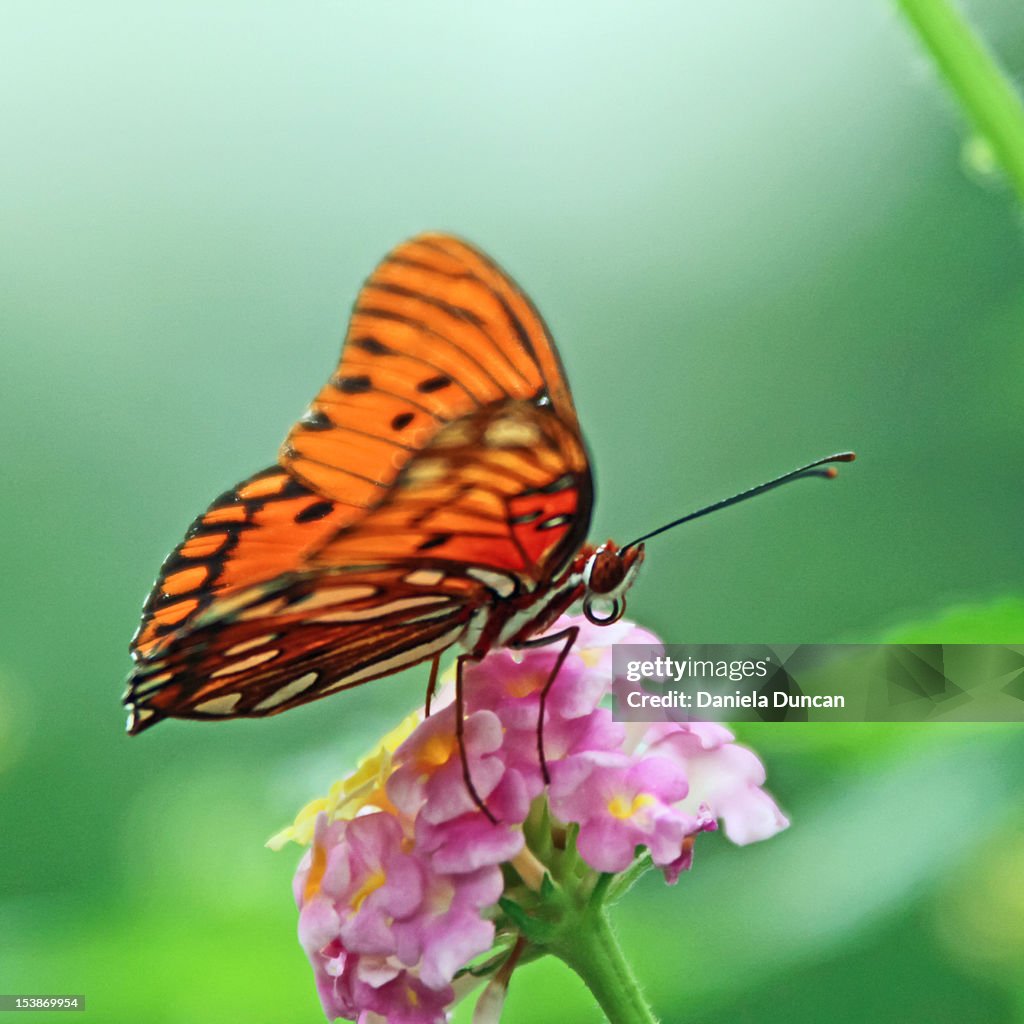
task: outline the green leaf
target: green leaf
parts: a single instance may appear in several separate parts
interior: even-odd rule
[[[988,603],[955,606],[939,613],[933,618],[893,628],[879,639],[884,643],[982,643],[1005,644],[1024,642],[1024,598],[1008,596]]]

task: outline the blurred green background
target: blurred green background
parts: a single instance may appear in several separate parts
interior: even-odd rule
[[[905,636],[942,641],[1024,640],[1022,505],[1024,262],[1020,213],[1000,180],[961,158],[970,132],[928,62],[886,1],[585,4],[150,2],[6,0],[0,18],[0,78],[5,144],[0,170],[3,490],[0,679],[0,992],[84,992],[91,1021],[314,1023],[322,1018],[295,930],[289,883],[299,851],[269,852],[261,844],[421,696],[420,671],[264,721],[209,725],[173,722],[129,742],[118,703],[139,608],[162,557],[215,494],[273,460],[277,444],[332,369],[354,291],[388,247],[424,228],[455,230],[492,252],[534,297],[559,341],[594,457],[599,487],[594,536],[626,539],[682,512],[835,449],[854,446],[862,459],[831,485],[805,483],[653,541],[630,615],[674,642],[820,642]],[[1024,735],[1016,726],[780,726],[743,730],[767,762],[770,787],[795,824],[764,847],[731,848],[717,835],[700,840],[695,869],[669,895],[651,878],[617,912],[626,945],[665,1022],[1024,1021],[1024,819],[1020,806]],[[597,1022],[601,1017],[574,975],[552,962],[516,974],[507,1021]],[[1007,0],[973,0],[968,9],[1013,75],[1024,75],[1024,8]]]

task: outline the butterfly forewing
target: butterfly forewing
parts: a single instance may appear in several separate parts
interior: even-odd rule
[[[591,484],[585,454],[577,436],[565,427],[551,409],[522,402],[504,402],[448,425],[399,475],[383,505],[370,516],[339,531],[311,556],[314,563],[334,566],[373,561],[473,566],[521,577],[527,586],[542,585],[558,573],[582,542],[589,523]]]
[[[357,300],[338,370],[312,404],[310,412],[290,433],[281,451],[281,463],[315,491],[340,500],[376,504],[407,463],[448,424],[505,400],[550,401],[563,424],[578,436],[576,416],[553,344],[541,319],[516,286],[470,245],[444,235],[425,235],[397,247],[368,279]],[[362,513],[355,507],[349,515],[354,522]]]
[[[190,527],[184,540],[167,559],[144,607],[142,622],[131,644],[132,655],[138,659],[148,655],[163,641],[187,628],[215,599],[300,569],[308,553],[335,533],[342,521],[347,521],[348,508],[311,491],[281,468],[275,466],[254,475],[217,499]]]

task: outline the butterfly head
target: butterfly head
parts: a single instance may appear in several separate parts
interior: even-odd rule
[[[596,625],[609,625],[619,620],[625,612],[626,606],[625,594],[634,581],[644,557],[644,545],[640,544],[619,549],[611,540],[590,552],[583,568],[583,581],[586,589],[583,600],[583,611],[588,620]]]

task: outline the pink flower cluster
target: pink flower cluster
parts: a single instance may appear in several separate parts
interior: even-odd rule
[[[545,820],[563,836],[575,824],[578,855],[596,872],[620,873],[632,865],[641,846],[672,883],[690,863],[694,836],[723,822],[727,835],[739,844],[767,838],[788,823],[762,788],[764,770],[755,754],[734,744],[732,735],[721,725],[694,723],[624,727],[602,705],[612,686],[610,643],[658,644],[651,635],[626,622],[600,630],[575,617],[557,625],[579,625],[580,636],[549,693],[543,736],[551,786],[545,787],[536,749],[541,692],[557,657],[557,647],[495,652],[466,670],[464,742],[472,780],[497,825],[476,806],[464,783],[451,703],[421,722],[387,760],[386,776],[349,818],[318,813],[312,845],[295,876],[295,896],[300,908],[299,938],[313,966],[326,1016],[406,1024],[444,1022],[458,971],[494,945],[499,902],[511,877],[537,888],[528,821]],[[546,798],[548,815],[530,814]]]

